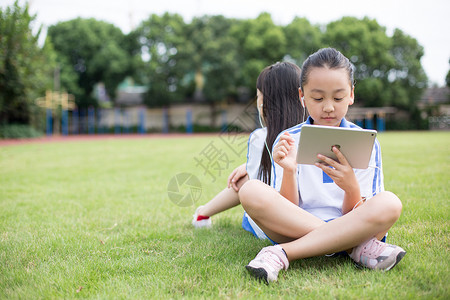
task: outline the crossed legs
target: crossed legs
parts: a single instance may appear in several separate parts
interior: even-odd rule
[[[302,258],[317,256],[350,249],[373,237],[382,238],[399,217],[403,206],[397,196],[389,192],[382,192],[367,201],[356,209],[327,223],[307,212],[283,197],[271,187],[257,180],[250,180],[243,185],[239,192],[239,198],[243,207],[250,216],[271,239],[280,244],[286,253],[290,261]]]

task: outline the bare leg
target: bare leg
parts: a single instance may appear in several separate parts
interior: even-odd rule
[[[315,229],[325,224],[325,222],[297,206],[283,197],[271,187],[259,181],[251,180],[242,187],[239,192],[241,203],[246,211],[259,227],[273,240],[279,243],[292,241],[300,238]]]
[[[350,249],[375,236],[384,235],[400,216],[402,206],[400,200],[393,194],[389,192],[381,192],[356,209],[330,222],[326,223],[291,203],[272,188],[261,182],[252,180],[245,184],[239,191],[239,197],[244,208],[251,217],[272,240],[279,242],[290,260],[316,256]]]
[[[204,216],[208,216],[210,217],[216,214],[236,206],[240,204],[238,193],[232,188],[226,188],[220,192],[212,199],[207,203],[199,210],[199,214]],[[237,184],[238,187],[240,187],[249,179],[246,177],[240,180]]]
[[[377,195],[355,210],[350,212],[343,216],[327,223],[299,239],[285,244],[281,245],[286,252],[289,258],[293,260],[303,258],[341,251],[352,248],[375,236],[379,237],[381,231],[383,236],[400,216],[402,206],[400,200],[393,194],[389,192],[384,192]]]
[[[238,194],[236,191],[231,188],[226,188],[220,192],[212,199],[202,207],[199,210],[199,214],[205,216],[212,216],[216,214],[238,205],[240,204]]]

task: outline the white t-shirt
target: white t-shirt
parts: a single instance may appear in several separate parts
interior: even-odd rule
[[[246,168],[248,175],[250,179],[255,179],[262,180],[258,176],[262,154],[262,152],[265,148],[265,142],[267,135],[267,128],[266,127],[262,128],[259,128],[253,131],[250,135],[248,141],[248,147]]]
[[[312,214],[325,221],[333,219],[342,216],[342,206],[345,192],[337,186],[329,176],[316,166],[299,164],[297,168],[297,178],[299,197],[299,206]],[[381,154],[381,148],[377,139],[375,142],[368,169],[354,169],[355,174],[359,184],[362,197],[370,198],[384,190]],[[280,191],[283,173],[283,169],[277,164],[272,161],[272,186],[278,191]],[[284,132],[288,132],[295,139],[295,145],[298,145],[301,129],[304,124],[311,124],[312,119],[308,118],[306,122],[299,124],[280,133],[275,140],[274,145],[278,143],[280,137]],[[340,126],[342,127],[361,128],[356,125],[344,119],[343,119]]]
[[[261,160],[263,150],[265,150],[265,142],[267,135],[267,128],[265,127],[263,128],[259,128],[253,131],[250,135],[248,140],[248,144],[247,159],[246,168],[248,175],[250,179],[255,179],[262,180],[258,176]],[[250,217],[245,211],[242,222],[242,227],[260,239],[266,239],[267,237],[265,234],[258,226]]]

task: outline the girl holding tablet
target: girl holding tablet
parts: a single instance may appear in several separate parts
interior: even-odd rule
[[[239,197],[244,208],[256,224],[276,245],[263,248],[258,254],[246,267],[252,275],[267,282],[277,280],[279,270],[288,268],[289,261],[347,250],[351,258],[359,265],[373,269],[388,270],[395,266],[407,252],[401,248],[381,241],[400,216],[402,208],[401,200],[391,192],[384,191],[380,148],[377,140],[375,143],[370,164],[372,168],[361,170],[354,170],[339,149],[332,147],[338,161],[318,154],[321,163],[314,165],[298,165],[296,161],[296,142],[300,137],[302,124],[323,125],[341,127],[358,127],[345,119],[348,108],[354,101],[353,67],[349,60],[338,51],[332,48],[325,48],[309,56],[303,65],[299,92],[302,103],[307,109],[310,115],[307,121],[280,133],[274,144],[273,155],[274,160],[272,186],[253,180],[246,182],[239,191]]]

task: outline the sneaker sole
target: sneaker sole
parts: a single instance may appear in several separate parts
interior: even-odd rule
[[[248,265],[247,264],[246,268],[254,277],[261,281],[264,281],[267,285],[269,284],[268,280],[268,276],[267,271],[263,268],[254,268]]]
[[[200,229],[204,228],[208,229],[212,228],[212,225],[205,225],[191,224],[195,227],[193,228]]]
[[[396,259],[393,264],[384,269],[374,269],[377,270],[385,272],[390,270],[396,266],[402,259],[406,254],[406,251],[402,251],[397,254]],[[359,269],[366,269],[364,268],[371,269],[367,267],[353,261],[355,267],[356,267]]]
[[[402,259],[405,256],[406,252],[407,251],[401,251],[403,252],[399,252],[394,263],[383,271],[388,271],[390,270],[398,264]]]

